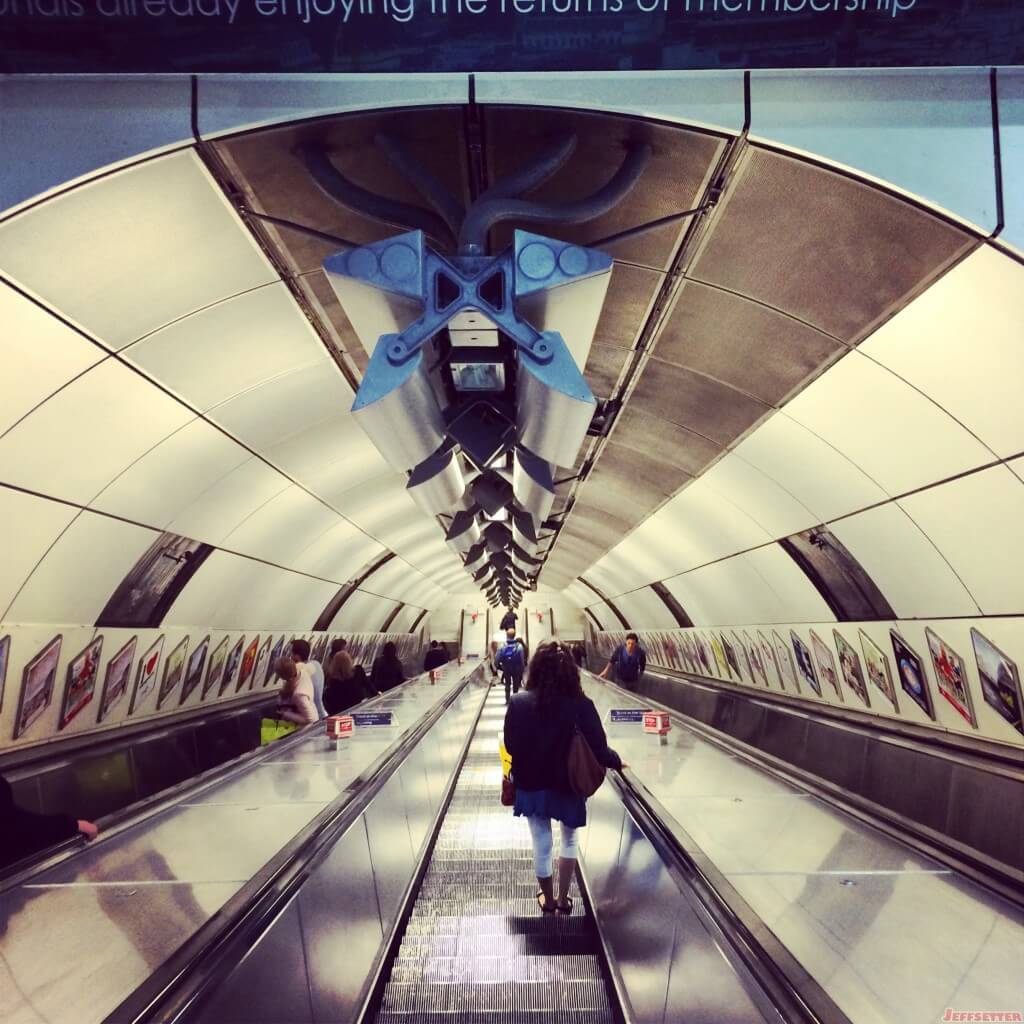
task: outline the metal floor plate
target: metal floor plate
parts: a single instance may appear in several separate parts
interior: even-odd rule
[[[577,894],[571,916],[542,916],[534,897],[537,890],[528,826],[499,803],[501,773],[497,739],[504,720],[503,694],[495,687],[488,697],[389,976],[376,1020],[380,1024],[409,1024],[485,1022],[496,1024],[613,1024],[614,1017],[603,975],[596,929]]]

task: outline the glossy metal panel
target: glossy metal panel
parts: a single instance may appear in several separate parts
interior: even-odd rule
[[[368,839],[370,859],[381,919],[382,927],[385,932],[393,925],[401,899],[412,875],[414,864],[413,852],[406,815],[405,803],[399,777],[395,774],[376,796],[363,815]]]
[[[585,862],[594,901],[599,917],[604,899],[614,899],[614,893],[610,888],[609,880],[618,861],[619,850],[625,823],[625,809],[609,786],[603,786],[587,803],[587,826],[580,834],[580,853]]]
[[[293,900],[272,926],[199,1013],[198,1020],[204,1024],[310,1024],[313,1019],[308,975],[298,901]]]
[[[131,754],[134,767],[138,794],[140,798],[159,792],[196,775],[198,771],[194,732],[187,730],[173,733],[140,742],[132,747]]]
[[[351,1019],[362,988],[383,939],[383,934],[365,825],[361,817],[345,834],[302,888],[299,899],[315,1021],[332,1023]]]
[[[77,815],[92,819],[101,817],[129,804],[137,798],[133,764],[128,749],[81,759],[72,773],[70,769],[49,772],[40,777],[40,793],[43,806],[47,808],[74,808]]]
[[[953,766],[951,761],[938,758],[922,758],[912,750],[889,743],[880,742],[873,744],[865,764],[864,787],[860,792],[870,800],[908,816],[932,828],[943,831],[948,816],[947,809]]]
[[[236,884],[200,883],[193,884],[83,885],[17,889],[0,896],[0,927],[3,955],[0,965],[0,1003],[4,1024],[37,1024],[41,1021],[72,1024],[95,1024],[113,1010],[130,990],[137,986],[239,888]]]
[[[894,1021],[941,1021],[946,1008],[1015,1009],[1020,1006],[1020,963],[1024,962],[1024,916],[953,876],[912,873],[845,876],[833,874],[756,874],[730,877],[731,883],[856,1024],[890,1024]]]
[[[1024,871],[1024,802],[1020,797],[1020,783],[1014,780],[992,775],[965,765],[955,765],[950,784],[948,814],[945,833],[977,849],[981,849]]]
[[[418,857],[426,837],[433,816],[430,807],[430,797],[423,757],[414,750],[398,772],[401,783],[413,853]]]

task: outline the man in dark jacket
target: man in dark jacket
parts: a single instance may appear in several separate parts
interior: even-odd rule
[[[526,657],[525,646],[516,638],[514,628],[508,628],[506,635],[506,641],[499,649],[496,656],[496,664],[501,673],[505,691],[506,706],[509,702],[511,693],[518,693],[521,686],[526,666]]]
[[[502,630],[506,630],[511,629],[515,630],[517,622],[517,616],[514,610],[510,607],[508,608],[501,621],[499,627]]]
[[[0,776],[0,859],[0,867],[4,867],[44,849],[80,834],[91,840],[98,834],[97,826],[90,821],[78,820],[64,814],[46,815],[37,814],[19,807],[14,801],[13,791],[7,780]]]
[[[632,690],[636,690],[638,682],[646,668],[646,653],[639,643],[637,633],[629,632],[626,638],[625,644],[616,648],[604,670],[600,674],[600,678],[607,678],[609,672],[614,666],[616,680],[626,688]]]
[[[424,671],[429,671],[438,668],[448,660],[445,652],[439,645],[437,641],[431,641],[430,648],[425,656],[424,665]]]

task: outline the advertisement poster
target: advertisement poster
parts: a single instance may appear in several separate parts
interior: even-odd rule
[[[130,680],[138,638],[134,635],[107,663],[97,722],[102,722],[107,716],[110,710],[117,704],[127,691]]]
[[[155,687],[165,636],[161,635],[158,639],[143,656],[139,664],[136,677],[136,683],[129,709],[129,715],[133,714],[137,708],[141,706],[148,695]]]
[[[972,628],[971,635],[980,677],[984,699],[999,715],[1019,732],[1023,734],[1021,689],[1017,666],[981,633]]]
[[[223,678],[229,640],[225,636],[218,645],[211,656],[208,670],[202,693],[201,700],[205,700],[207,694],[213,687],[218,687],[218,695],[221,691],[221,685]]]
[[[800,693],[799,681],[793,663],[793,656],[789,647],[778,633],[773,630],[772,637],[778,664],[784,679],[791,684],[796,692]]]
[[[729,674],[739,681],[743,681],[743,674],[740,665],[740,661],[737,653],[736,646],[724,633],[719,634],[725,653],[726,659],[729,669]]]
[[[926,637],[936,676],[937,685],[940,693],[972,727],[977,728],[977,724],[963,659],[936,634],[929,629],[925,629]]]
[[[253,675],[259,648],[259,636],[257,635],[245,650],[244,655],[242,656],[239,674],[235,692],[241,691]]]
[[[271,652],[262,685],[265,687],[270,684],[274,677],[275,669],[275,665],[278,659],[283,656],[282,654],[285,644],[285,637],[282,635],[275,644]]]
[[[834,630],[834,636],[839,656],[840,667],[846,684],[854,691],[866,706],[870,708],[870,700],[857,652],[838,631]]]
[[[844,702],[834,658],[831,651],[816,633],[811,629],[810,634],[815,658],[822,679],[831,686],[834,693],[840,702]]]
[[[776,652],[771,642],[762,632],[758,630],[757,639],[761,656],[764,665],[771,678],[781,690],[786,690],[785,684],[777,658]]]
[[[222,695],[230,687],[232,682],[237,678],[240,667],[245,638],[242,635],[231,650],[226,662],[223,677],[221,681],[218,696]]]
[[[2,711],[7,671],[10,658],[11,640],[10,633],[0,640],[0,709]]]
[[[58,728],[62,730],[92,701],[96,684],[103,641],[103,637],[97,637],[71,661],[68,667],[65,689]]]
[[[273,641],[273,637],[268,635],[259,651],[253,673],[253,688],[264,685],[266,680],[267,670],[270,660],[271,646]]]
[[[864,655],[864,661],[867,677],[872,683],[892,705],[894,711],[898,713],[899,709],[888,659],[884,653],[863,630],[860,630],[861,645]]]
[[[763,659],[761,648],[747,632],[743,632],[743,639],[745,648],[748,652],[748,657],[754,673],[756,673],[755,682],[760,681],[766,688],[770,685],[768,680],[767,667]]]
[[[705,637],[695,634],[695,643],[696,651],[700,666],[704,673],[708,675],[712,675],[716,674],[714,653],[710,651],[710,646]]]
[[[185,663],[189,640],[187,635],[172,651],[168,656],[165,663],[163,676],[157,702],[157,709],[161,708],[167,698],[174,690],[184,677],[185,671]]]
[[[897,672],[902,688],[931,719],[936,719],[923,663],[895,630],[890,630],[890,634]]]
[[[15,723],[14,738],[18,738],[40,717],[53,700],[57,670],[62,642],[62,635],[57,635],[40,651],[24,669],[21,694]]]
[[[202,680],[203,672],[205,665],[211,636],[207,635],[199,644],[189,658],[181,697],[179,702],[179,706],[184,704]]]
[[[730,674],[722,640],[717,634],[710,633],[710,641],[718,669],[718,674],[722,679],[727,679]]]

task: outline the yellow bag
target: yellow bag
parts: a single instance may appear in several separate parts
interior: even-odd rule
[[[512,759],[504,744],[503,734],[499,734],[499,753],[504,777],[509,778],[511,773]]]
[[[261,747],[294,732],[299,728],[298,724],[287,720],[271,718],[262,718],[261,723]]]

